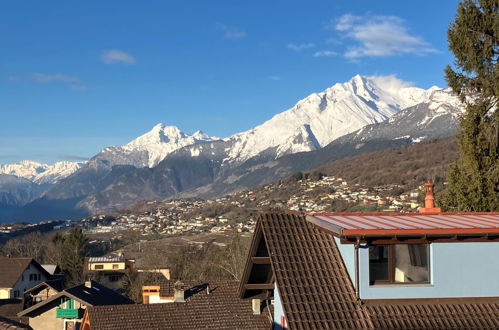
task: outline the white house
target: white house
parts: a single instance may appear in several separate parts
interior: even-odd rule
[[[20,258],[0,257],[0,299],[5,299],[22,298],[25,291],[44,281],[48,280],[50,278],[50,274],[38,263],[34,260],[30,258]]]

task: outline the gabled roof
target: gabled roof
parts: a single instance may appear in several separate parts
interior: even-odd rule
[[[271,323],[267,312],[255,316],[252,311],[251,301],[240,299],[237,295],[238,281],[216,281],[208,283],[201,283],[186,290],[186,301],[160,304],[146,304],[111,306],[100,306],[87,308],[85,317],[90,322],[91,328],[96,330],[161,329],[270,329]],[[209,283],[210,295],[206,293],[206,288]]]
[[[56,275],[56,274],[61,272],[60,267],[58,265],[52,264],[42,264],[41,266],[49,273],[52,275]]]
[[[271,267],[276,281],[285,315],[290,329],[396,329],[434,328],[447,329],[451,328],[470,329],[499,328],[499,302],[464,302],[457,299],[443,302],[423,302],[417,301],[393,303],[361,303],[356,300],[355,290],[347,271],[333,236],[330,232],[319,227],[306,220],[305,215],[297,213],[266,213],[259,216],[250,252],[240,288],[240,296],[251,294],[246,285],[255,264],[252,258],[256,250],[254,246],[263,239],[270,257]]]
[[[25,294],[31,293],[35,293],[36,294],[41,291],[49,287],[59,292],[63,290],[62,279],[57,279],[53,280],[49,280],[42,282],[31,288],[25,291]]]
[[[31,329],[31,327],[29,325],[25,324],[6,318],[0,316],[0,330],[10,330],[27,329]]]
[[[16,322],[20,322],[27,321],[27,319],[23,319],[18,317],[17,314],[18,313],[23,310],[24,304],[23,299],[17,298],[13,298],[15,299],[0,299],[0,317],[2,317],[6,319],[9,319]]]
[[[457,240],[471,239],[475,240],[480,239],[486,241],[499,240],[499,213],[435,213],[431,214],[425,213],[381,213],[312,213],[307,215],[307,220],[328,231],[338,237],[347,239],[354,238],[364,239],[384,237],[394,238],[399,237],[428,237],[432,239],[448,239],[453,237]]]
[[[39,264],[34,260],[30,258],[20,258],[0,257],[0,288],[12,288],[18,280],[29,265],[32,265],[38,268],[46,277],[50,277],[50,274]]]
[[[55,295],[20,312],[17,316],[29,316],[37,313],[37,310],[49,304],[58,304],[60,298],[68,298],[73,299],[87,306],[113,305],[124,304],[133,304],[133,301],[126,297],[96,282],[91,281],[91,288],[86,287],[84,283],[62,291]]]

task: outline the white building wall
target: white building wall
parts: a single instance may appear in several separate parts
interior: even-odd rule
[[[30,264],[28,268],[26,269],[10,291],[10,298],[15,298],[15,290],[19,291],[19,297],[22,298],[25,291],[33,287],[42,282],[47,280],[47,277],[36,267]],[[32,275],[40,276],[40,280],[30,280],[30,275]]]

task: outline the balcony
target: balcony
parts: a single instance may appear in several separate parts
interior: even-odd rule
[[[58,318],[71,319],[80,319],[83,317],[83,313],[84,313],[83,309],[71,308],[57,308],[56,311],[56,317]]]

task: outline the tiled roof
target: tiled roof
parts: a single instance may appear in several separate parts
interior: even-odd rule
[[[23,310],[24,304],[23,299],[17,298],[15,299],[0,299],[0,317],[11,320],[12,321],[19,322],[23,322],[28,320],[25,318],[19,318],[16,314]]]
[[[76,300],[87,306],[113,305],[116,304],[131,304],[134,302],[122,295],[96,282],[91,281],[91,288],[86,287],[84,283],[62,291],[57,294],[50,297],[48,299],[34,305],[17,314],[20,316],[30,316],[38,313],[38,310],[44,310],[44,305],[58,304],[59,298],[66,297]]]
[[[327,328],[358,329],[367,328],[369,324],[365,315],[365,311],[355,302],[355,292],[333,238],[330,234],[314,228],[312,224],[308,223],[303,216],[295,214],[263,214],[259,220],[271,259],[272,265],[288,324],[290,329],[323,329]]]
[[[374,235],[397,234],[405,235],[416,234],[420,235],[449,234],[474,234],[478,233],[487,234],[499,234],[499,213],[440,213],[436,214],[414,213],[393,214],[387,213],[313,213],[309,215],[315,223],[320,226],[322,225],[329,229],[334,233],[344,236],[353,235]]]
[[[188,297],[185,302],[179,302],[158,304],[108,306],[91,307],[87,309],[88,317],[92,329],[118,330],[137,329],[257,329],[270,329],[271,324],[268,314],[265,312],[260,315],[253,315],[251,301],[240,299],[237,294],[238,281],[209,282],[210,294],[206,294],[206,284],[197,285],[202,289]]]
[[[429,302],[358,304],[356,300],[355,291],[333,236],[305,220],[305,216],[297,213],[268,213],[260,215],[255,233],[262,232],[271,258],[271,263],[281,298],[289,329],[406,329],[499,329],[499,303],[491,302],[462,302],[457,300],[444,302]]]
[[[0,316],[0,330],[11,330],[26,329],[30,329],[32,328],[28,325],[17,322]]]
[[[39,268],[47,277],[50,276],[37,262],[30,258],[20,258],[0,257],[0,288],[12,288],[17,281],[21,276],[24,271],[28,266],[28,265],[32,264]]]
[[[163,275],[161,280],[160,278],[159,284],[160,288],[160,297],[173,297],[174,295],[174,286],[176,281],[165,279]],[[190,294],[191,289],[199,285],[199,281],[183,281],[183,286],[186,290],[186,296],[189,296]]]

